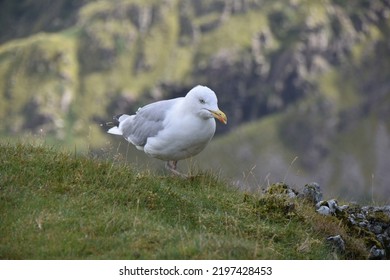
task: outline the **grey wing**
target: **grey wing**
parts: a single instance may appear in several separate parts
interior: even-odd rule
[[[167,111],[176,103],[175,99],[170,99],[172,100],[167,100],[155,102],[140,108],[132,118],[127,119],[123,126],[123,135],[126,139],[132,143],[137,146],[144,146],[146,143],[148,137],[152,137],[158,134],[159,131],[163,129],[163,122],[165,118]]]

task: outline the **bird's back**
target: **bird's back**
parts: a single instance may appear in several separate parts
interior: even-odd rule
[[[143,147],[146,143],[148,138],[157,135],[159,131],[163,129],[163,122],[167,112],[175,103],[176,99],[172,99],[168,100],[165,100],[152,103],[138,109],[135,115],[125,115],[120,116],[119,121],[119,126],[111,128],[108,132],[112,134],[123,135],[123,137],[134,145],[138,147]]]

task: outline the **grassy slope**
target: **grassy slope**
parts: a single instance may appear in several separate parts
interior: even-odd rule
[[[300,200],[290,201],[280,196],[239,192],[211,174],[199,174],[190,179],[184,179],[138,172],[122,162],[120,158],[101,160],[69,153],[59,152],[41,145],[9,144],[0,144],[0,216],[0,259],[254,259],[329,259],[338,257],[324,241],[327,236],[337,234],[346,235],[347,249],[347,258],[362,258],[367,252],[359,245],[359,240],[348,236],[337,220],[316,214],[311,206]]]

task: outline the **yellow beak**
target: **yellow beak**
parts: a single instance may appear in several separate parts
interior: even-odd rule
[[[226,125],[227,123],[227,118],[225,114],[225,113],[220,110],[217,111],[209,110],[216,119],[217,119]]]

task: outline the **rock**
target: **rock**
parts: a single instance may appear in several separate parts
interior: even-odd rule
[[[321,194],[318,183],[309,183],[303,189],[303,193],[299,193],[296,197],[306,199],[315,205],[316,212],[321,215],[328,216],[333,216],[353,233],[354,232],[361,237],[367,250],[369,249],[368,259],[386,259],[390,257],[390,205],[384,206],[360,206],[359,204],[352,202],[347,205],[343,205],[339,206],[337,199],[321,200],[322,194]],[[340,235],[336,235],[326,238],[338,252],[345,252],[345,242]]]
[[[289,198],[293,198],[297,197],[298,193],[298,192],[293,189],[286,184],[282,183],[277,183],[268,187],[264,192],[273,195],[279,195],[286,196]]]
[[[321,201],[317,202],[315,206],[316,206],[317,212],[323,215],[331,215],[335,214],[338,209],[337,201],[334,199],[330,199],[332,200],[325,201]]]
[[[379,241],[380,241],[384,248],[386,248],[389,252],[390,248],[390,237],[386,234],[379,234],[376,236]]]
[[[327,216],[331,215],[332,214],[330,209],[328,208],[330,207],[324,206],[320,206],[316,211],[320,214]]]
[[[295,198],[297,196],[295,192],[291,189],[289,189],[287,193],[287,196],[290,198]]]
[[[370,224],[369,229],[371,231],[376,234],[381,234],[382,232],[382,226],[378,225],[374,225]]]
[[[356,216],[356,218],[361,219],[365,219],[365,216],[361,213],[357,213]]]
[[[343,206],[339,206],[338,209],[340,211],[344,211],[348,209],[349,207],[349,205],[341,205]]]
[[[332,215],[338,218],[341,222],[345,222],[348,227],[357,229],[367,235],[373,234],[373,239],[377,241],[376,245],[372,246],[374,244],[366,243],[366,246],[371,246],[369,254],[368,259],[386,259],[390,253],[390,207],[388,206],[379,207],[375,206],[361,206],[353,204],[348,205],[338,206],[338,202],[334,199],[324,200],[319,201],[315,204],[316,212],[322,215],[328,216]],[[343,252],[345,249],[345,243],[339,235],[328,237],[327,239],[338,251]]]
[[[334,199],[330,199],[332,200],[328,200],[327,203],[329,208],[331,212],[331,213],[335,213],[338,207],[338,204],[336,200]]]
[[[390,206],[363,206],[361,210],[367,214],[369,214],[375,218],[379,218],[387,222],[390,222]]]
[[[332,244],[333,248],[337,251],[341,253],[345,252],[345,243],[341,236],[339,235],[335,235],[337,236],[331,236],[326,239],[328,242]]]
[[[318,202],[315,204],[316,209],[320,208],[322,206],[328,206],[326,201],[322,201],[322,200]]]
[[[386,259],[386,254],[384,249],[376,248],[378,247],[374,245],[370,250],[370,253],[368,258],[371,259],[381,260]]]
[[[368,225],[367,221],[361,221],[363,222],[359,222],[358,225],[363,228],[366,228]]]
[[[308,184],[307,184],[304,186],[302,196],[309,201],[313,202],[315,204],[322,200],[322,195],[319,184],[315,182],[313,182]]]
[[[348,220],[351,225],[356,225],[357,224],[354,218],[350,216],[349,215]]]

